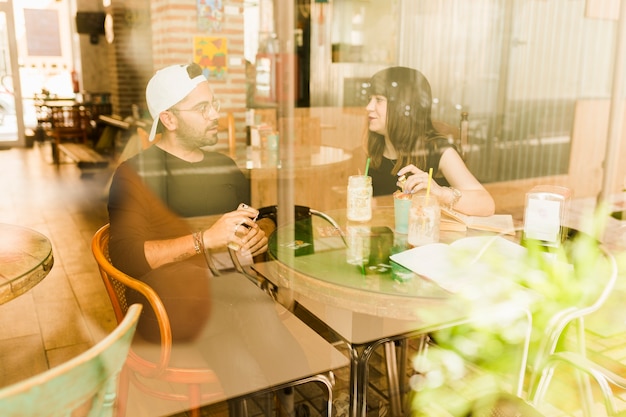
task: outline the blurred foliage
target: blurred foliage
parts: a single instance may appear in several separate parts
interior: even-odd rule
[[[433,341],[425,354],[414,358],[413,367],[416,373],[410,381],[413,392],[411,407],[413,416],[467,416],[473,400],[497,391],[511,391],[520,369],[525,340],[528,330],[528,315],[532,316],[528,365],[532,366],[549,322],[558,312],[575,307],[579,308],[591,305],[603,291],[611,273],[610,265],[600,247],[600,237],[606,225],[607,211],[600,207],[589,219],[590,224],[581,226],[581,230],[592,231],[586,233],[571,231],[566,240],[558,247],[547,247],[536,241],[524,241],[525,252],[522,257],[511,259],[501,253],[486,251],[480,258],[480,267],[465,268],[463,273],[471,275],[481,274],[479,278],[472,276],[472,287],[461,292],[458,296],[472,299],[468,305],[474,310],[467,312],[473,319],[467,324],[435,332],[430,335]],[[626,267],[626,255],[617,261]]]

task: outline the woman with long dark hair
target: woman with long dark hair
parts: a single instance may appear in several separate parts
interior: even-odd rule
[[[369,100],[366,110],[368,114],[368,134],[366,147],[370,162],[369,174],[372,178],[374,195],[388,195],[400,188],[406,193],[414,193],[427,188],[429,169],[433,169],[433,178],[430,188],[430,194],[436,197],[440,204],[466,214],[487,216],[494,213],[495,208],[494,199],[468,169],[453,143],[434,128],[431,118],[432,95],[428,80],[417,70],[405,67],[392,67],[376,72],[369,82]]]

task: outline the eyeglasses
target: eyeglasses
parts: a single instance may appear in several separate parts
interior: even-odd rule
[[[209,103],[207,102],[202,104],[202,106],[198,108],[188,109],[183,109],[171,108],[170,110],[175,112],[179,112],[188,111],[197,112],[201,113],[202,117],[207,121],[210,117],[210,112],[213,108],[215,112],[219,113],[221,105],[220,100],[215,99]]]

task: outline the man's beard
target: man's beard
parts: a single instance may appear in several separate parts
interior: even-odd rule
[[[206,133],[202,139],[203,143],[201,146],[211,146],[215,145],[218,141],[218,137],[217,133]]]
[[[212,125],[208,127],[203,131],[199,131],[191,128],[187,125],[179,127],[177,134],[180,142],[189,148],[197,148],[215,145],[218,141],[218,134],[212,132],[216,127]]]

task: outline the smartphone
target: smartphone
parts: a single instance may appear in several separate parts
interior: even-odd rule
[[[238,207],[238,210],[243,210],[252,211],[256,213],[254,217],[251,219],[254,221],[256,221],[259,214],[259,211],[255,209],[244,203],[240,203]]]

